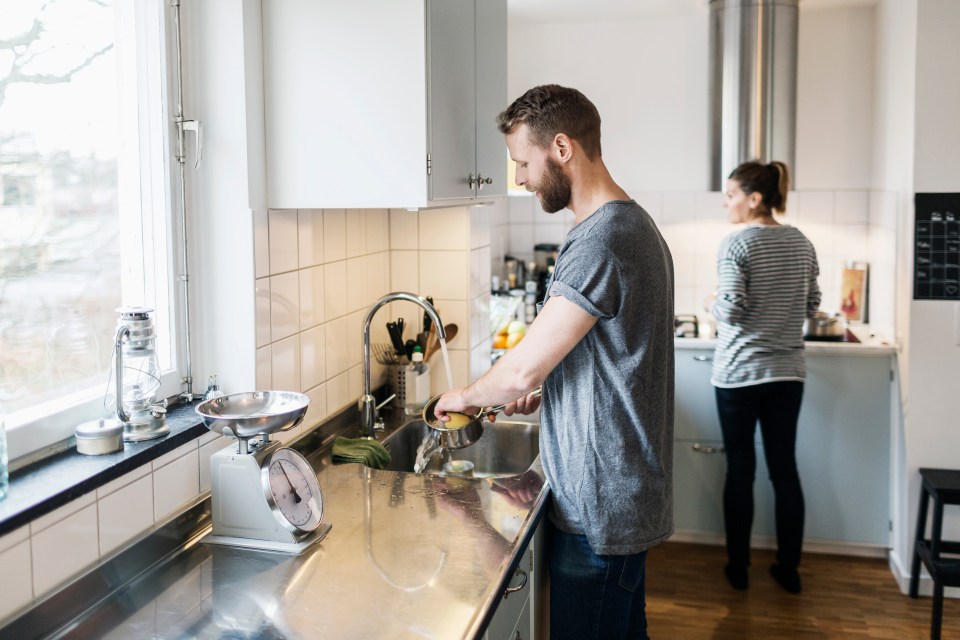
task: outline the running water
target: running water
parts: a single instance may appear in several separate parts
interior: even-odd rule
[[[414,468],[414,472],[419,474],[425,469],[433,455],[440,449],[440,434],[434,429],[430,429],[419,446],[417,452],[417,456]],[[445,339],[439,339],[449,390],[453,388],[453,383],[448,351]]]
[[[451,369],[446,341],[441,338],[440,345],[447,377],[448,389],[452,389],[454,385],[453,384]]]
[[[440,448],[440,433],[433,429],[430,429],[417,449],[417,456],[414,467],[414,472],[418,474],[422,472],[428,464],[431,458]]]

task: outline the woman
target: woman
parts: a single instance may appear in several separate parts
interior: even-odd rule
[[[804,519],[804,502],[795,457],[796,432],[805,376],[802,322],[817,311],[821,296],[817,281],[819,270],[813,245],[797,228],[777,222],[773,214],[785,212],[790,177],[785,164],[749,162],[739,166],[729,175],[723,201],[731,223],[747,226],[724,239],[718,252],[718,288],[707,307],[718,322],[718,337],[712,373],[727,462],[723,502],[728,560],[724,573],[733,588],[748,589],[755,461],[754,432],[759,420],[765,457],[774,489],[777,544],[776,562],[769,571],[785,591],[798,594],[802,588],[797,568],[800,562]]]

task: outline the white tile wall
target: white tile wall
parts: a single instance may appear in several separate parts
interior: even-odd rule
[[[33,584],[31,544],[29,526],[25,526],[0,538],[0,564],[3,568],[4,579],[0,581],[0,621],[15,611],[29,603],[33,598]]]
[[[270,254],[269,262],[271,275],[292,271],[297,269],[299,265],[298,252],[298,238],[297,231],[298,227],[297,212],[287,210],[269,211],[269,239],[268,243]]]
[[[199,468],[198,441],[192,441],[153,461],[154,517],[155,522],[161,522],[171,517],[195,500],[199,494]]]
[[[837,309],[840,301],[840,270],[846,260],[860,260],[870,263],[870,324],[892,335],[894,312],[893,276],[896,252],[896,198],[889,191],[792,191],[788,196],[788,214],[782,221],[798,227],[811,239],[817,251],[821,269],[822,309]],[[720,192],[644,192],[627,190],[653,216],[670,248],[674,259],[676,313],[695,313],[703,317],[702,301],[716,287],[715,256],[721,240],[736,229],[727,222]],[[506,220],[491,227],[491,272],[501,276],[504,252],[526,260],[532,255],[534,244],[545,242],[561,243],[570,226],[570,219],[564,216],[562,224],[541,211],[535,198],[525,195],[508,198]],[[496,250],[503,242],[508,246],[504,251]],[[472,262],[472,275],[477,266]]]
[[[0,583],[0,624],[35,599],[43,596],[119,551],[195,502],[209,487],[209,456],[229,444],[228,439],[209,433],[69,503],[17,530],[0,538],[0,565],[3,569],[3,579]]]
[[[300,269],[322,264],[324,259],[323,210],[308,209],[299,211],[297,215],[297,231],[299,266]],[[257,231],[255,227],[255,244]]]
[[[93,564],[99,557],[97,505],[92,503],[64,518],[55,524],[40,531],[31,531],[33,585],[34,593],[38,597],[45,594],[68,578]]]
[[[98,505],[100,554],[108,554],[153,525],[155,521],[153,499],[154,495],[152,477],[142,477],[113,492],[99,498]],[[143,472],[149,472],[149,467],[142,467]]]

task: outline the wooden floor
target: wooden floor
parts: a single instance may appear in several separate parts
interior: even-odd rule
[[[767,568],[773,560],[773,551],[754,550],[750,570],[750,589],[739,592],[730,587],[723,575],[725,552],[724,547],[666,542],[648,553],[646,598],[649,633],[652,640],[700,640],[855,639],[922,640],[929,638],[931,598],[910,599],[898,590],[886,560],[805,554],[800,569],[803,591],[799,596],[785,593],[770,576]],[[947,598],[944,608],[942,640],[960,640],[960,600]]]

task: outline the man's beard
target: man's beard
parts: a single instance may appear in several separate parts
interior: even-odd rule
[[[546,161],[546,168],[541,177],[540,183],[535,190],[539,194],[542,208],[546,213],[554,213],[567,207],[570,203],[572,192],[570,179],[564,174],[559,163],[549,156]]]

